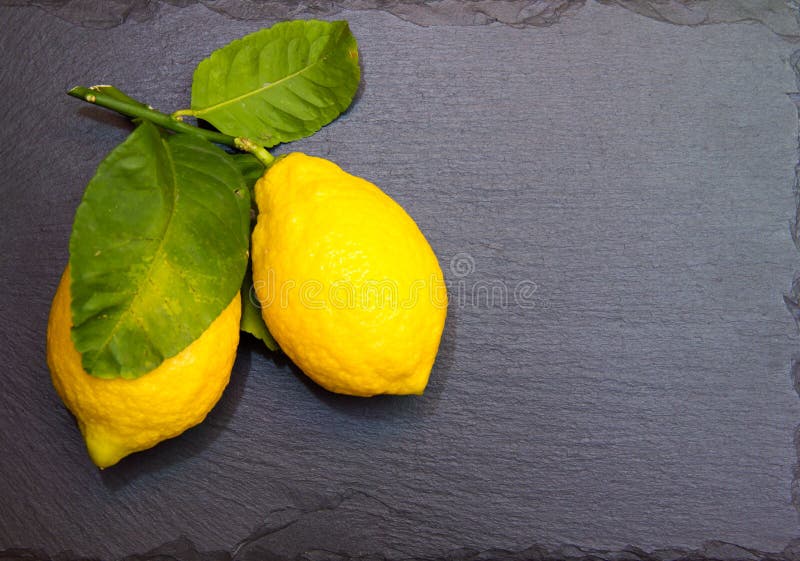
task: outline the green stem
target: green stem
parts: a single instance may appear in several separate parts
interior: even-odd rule
[[[233,147],[237,147],[235,138],[218,132],[202,129],[182,122],[156,110],[112,96],[99,89],[95,89],[79,86],[68,90],[67,94],[90,103],[104,107],[130,117],[144,119],[167,129],[199,136],[209,141],[226,145]]]
[[[275,159],[264,147],[258,145],[249,139],[238,137],[234,139],[236,148],[251,153],[267,168],[271,166]]]
[[[234,137],[218,132],[204,129],[184,123],[181,119],[183,115],[190,115],[192,110],[183,110],[175,112],[172,116],[157,111],[137,101],[109,86],[96,86],[89,88],[79,86],[73,88],[66,93],[71,96],[107,108],[129,117],[143,119],[170,130],[195,135],[215,143],[223,144],[253,154],[265,167],[269,167],[275,159],[265,148],[246,138]]]
[[[184,110],[179,110],[172,113],[172,118],[176,119],[181,120],[183,116],[194,116],[194,111],[190,109],[182,109]]]

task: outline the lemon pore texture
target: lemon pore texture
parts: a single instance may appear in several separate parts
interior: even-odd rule
[[[135,379],[102,379],[90,375],[83,369],[80,355],[75,348],[70,333],[72,326],[69,267],[62,277],[51,307],[47,333],[47,360],[53,384],[62,400],[75,417],[93,462],[100,468],[111,466],[129,454],[149,448],[166,439],[176,436],[202,421],[219,399],[229,380],[238,345],[241,302],[239,293],[200,337],[178,354],[164,361],[155,369]]]
[[[447,295],[442,273],[435,254],[415,222],[397,203],[370,182],[347,173],[328,160],[293,152],[275,163],[255,185],[259,216],[252,238],[253,281],[266,324],[283,351],[314,381],[333,392],[362,396],[381,394],[421,394],[426,386],[437,353],[446,315]]]

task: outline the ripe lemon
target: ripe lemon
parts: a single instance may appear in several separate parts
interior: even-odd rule
[[[229,380],[238,344],[241,303],[239,294],[198,339],[177,355],[164,361],[155,369],[136,379],[102,379],[90,375],[82,369],[81,357],[75,348],[70,333],[72,325],[69,266],[62,277],[52,304],[47,331],[47,360],[53,383],[60,397],[76,418],[92,461],[100,468],[109,467],[131,453],[149,448],[166,439],[176,436],[202,421],[220,397]]]
[[[347,173],[328,160],[294,152],[277,161],[255,185],[259,216],[252,238],[253,281],[266,324],[283,351],[312,379],[332,392],[363,396],[379,394],[422,394],[436,356],[446,316],[447,298],[442,272],[434,252],[412,218],[399,205],[372,183]]]

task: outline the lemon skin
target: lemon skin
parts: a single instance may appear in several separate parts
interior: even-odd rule
[[[349,174],[328,160],[294,152],[277,161],[256,184],[258,220],[252,236],[253,279],[265,322],[283,351],[313,380],[332,392],[361,396],[381,394],[421,394],[425,389],[437,353],[446,317],[447,295],[442,272],[434,252],[413,219],[396,202],[370,182]]]
[[[52,304],[47,331],[47,360],[53,384],[59,396],[75,417],[85,440],[90,458],[100,469],[112,466],[129,454],[149,448],[166,439],[174,437],[202,421],[217,402],[229,380],[238,344],[241,303],[239,294],[198,339],[178,354],[164,361],[155,369],[136,379],[102,379],[90,375],[83,369],[80,355],[75,348],[70,333],[72,325],[69,266],[63,274]]]

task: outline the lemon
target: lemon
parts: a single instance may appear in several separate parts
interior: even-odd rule
[[[72,325],[69,266],[63,274],[52,304],[47,331],[47,360],[54,386],[67,407],[75,416],[92,460],[99,468],[109,467],[129,454],[149,448],[166,439],[176,436],[202,421],[220,397],[229,380],[238,344],[241,303],[239,294],[201,336],[177,355],[164,361],[155,369],[136,379],[101,379],[90,375],[82,369],[81,357],[75,348],[70,333]]]
[[[434,252],[412,218],[396,202],[370,182],[347,173],[328,160],[294,152],[278,160],[258,181],[255,189],[259,215],[252,237],[253,279],[265,323],[283,351],[313,380],[332,392],[361,396],[381,394],[421,394],[426,386],[437,353],[446,316],[447,298],[442,272]]]

